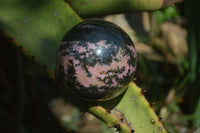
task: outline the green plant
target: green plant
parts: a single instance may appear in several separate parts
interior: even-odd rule
[[[38,65],[38,66],[47,76],[55,81],[54,72],[56,65],[56,55],[58,48],[58,46],[62,39],[65,33],[75,25],[83,21],[74,11],[75,8],[79,8],[79,5],[75,5],[71,0],[70,5],[74,5],[72,8],[68,4],[63,1],[51,0],[47,0],[39,1],[31,0],[28,2],[21,0],[12,0],[10,1],[4,0],[0,2],[0,26],[2,29],[2,35],[6,38],[10,40],[15,45],[17,49],[21,51]],[[131,82],[126,92],[122,95],[114,99],[108,101],[102,102],[85,102],[75,99],[72,96],[69,100],[78,105],[80,108],[93,114],[106,123],[107,123],[108,127],[115,127],[121,132],[150,132],[148,131],[157,132],[166,132],[158,117],[156,115],[149,104],[144,97],[139,87],[135,83]],[[82,15],[82,10],[76,12],[82,16],[90,16],[89,13],[93,13],[92,16],[104,14],[116,13],[123,12],[138,10],[153,10],[158,9],[164,6],[168,2],[159,0],[155,0],[151,6],[147,4],[149,1],[142,1],[145,3],[127,3],[134,6],[128,6],[126,11],[123,7],[121,10],[114,10],[117,8],[113,8],[111,12],[111,10],[102,10],[106,7],[103,5],[97,12],[89,11]],[[89,2],[91,4],[87,6],[93,6],[95,7],[106,2],[92,1],[84,1],[86,2],[81,4],[86,6]],[[115,1],[110,2],[113,7],[119,6],[124,7]],[[98,9],[92,8],[86,8],[96,10]],[[145,8],[138,8],[143,7]]]

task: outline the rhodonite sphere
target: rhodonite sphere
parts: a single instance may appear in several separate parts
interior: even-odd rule
[[[87,20],[76,25],[68,32],[65,35],[59,47],[57,60],[56,77],[62,84],[68,88],[76,95],[84,99],[93,100],[106,100],[111,99],[119,95],[124,92],[133,78],[136,68],[136,60],[137,56],[135,48],[133,43],[128,35],[121,28],[116,25],[106,21],[100,20]]]

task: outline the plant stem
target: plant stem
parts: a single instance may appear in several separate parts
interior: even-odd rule
[[[68,2],[71,7],[82,17],[86,17],[103,15],[112,14],[123,13],[137,11],[150,11],[159,9],[168,5],[173,4],[177,2],[184,1],[182,0],[66,0],[64,1]]]

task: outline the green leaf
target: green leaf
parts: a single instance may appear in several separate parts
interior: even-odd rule
[[[132,83],[130,83],[129,88],[126,93],[122,100],[120,102],[116,107],[116,109],[122,112],[125,116],[128,122],[132,124],[131,125],[135,131],[137,133],[157,132],[161,132],[162,133],[166,132],[164,128],[160,122],[159,119],[148,102],[147,101],[144,96],[141,92],[141,90],[136,84]]]
[[[156,21],[159,25],[163,23],[165,21],[165,17],[163,12],[159,10],[155,11],[154,12],[154,16],[155,14]]]
[[[56,64],[56,57],[58,46],[62,38],[67,31],[73,26],[81,21],[83,21],[74,12],[64,1],[60,0],[31,0],[27,1],[21,0],[0,0],[0,29],[1,27],[6,35],[13,37],[17,44],[22,45],[25,50],[29,52],[29,55],[35,56],[38,61],[54,72]]]
[[[127,0],[83,0],[64,0],[69,3],[72,8],[81,16],[83,17],[88,16],[94,16],[110,14],[123,13],[127,12],[140,11],[146,11],[146,10],[150,11],[162,8],[164,6],[165,6],[167,0]]]
[[[173,5],[169,5],[171,6],[168,6],[160,10],[157,10],[153,12],[157,22],[159,25],[163,23],[164,21],[169,20],[178,16],[178,12],[176,8],[177,7]]]
[[[146,133],[150,132],[161,133],[165,133],[167,132],[160,121],[158,117],[155,113],[150,105],[141,92],[141,90],[135,83],[131,82],[129,85],[129,87],[123,96],[117,98],[111,101],[107,102],[101,102],[97,103],[101,106],[93,106],[88,109],[89,111],[90,112],[102,120],[106,123],[107,123],[108,127],[117,127],[120,133],[124,133],[131,132],[131,130],[133,130],[137,133]],[[107,111],[111,108],[113,108],[109,111]],[[120,103],[115,103],[118,101]]]
[[[177,17],[179,15],[177,10],[175,6],[173,5],[172,5],[165,7],[163,10],[163,12],[165,16],[165,18],[169,20],[170,19],[174,17]]]
[[[22,46],[25,54],[29,56],[35,56],[35,58],[41,65],[45,65],[51,72],[54,72],[56,65],[56,55],[59,44],[65,33],[72,27],[83,20],[74,13],[74,12],[64,1],[60,0],[30,0],[27,2],[23,0],[0,0],[0,26],[3,30],[4,33],[8,36],[13,37],[12,41],[16,44]],[[158,132],[166,132],[156,115],[153,111],[149,104],[141,93],[139,89],[135,84],[131,83],[129,87],[124,96],[119,99],[110,101],[105,103],[103,102],[97,103],[102,106],[91,106],[88,110],[99,118],[105,121],[109,127],[117,127],[120,132],[130,132],[132,128],[136,133],[153,131]],[[110,113],[106,111],[112,106],[114,109]],[[114,108],[112,105],[116,105]]]

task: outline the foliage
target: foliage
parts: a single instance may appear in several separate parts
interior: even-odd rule
[[[14,0],[8,1],[4,0],[0,2],[0,26],[2,30],[1,35],[4,41],[5,38],[9,40],[6,44],[15,46],[15,53],[12,57],[11,60],[6,60],[2,59],[4,63],[0,70],[3,71],[1,75],[12,75],[13,72],[23,78],[23,70],[27,70],[27,68],[22,69],[20,63],[25,57],[17,52],[20,51],[28,57],[28,61],[32,60],[36,63],[28,63],[28,67],[33,68],[36,64],[40,69],[34,67],[34,71],[45,73],[51,80],[42,87],[37,87],[42,90],[48,84],[52,86],[47,89],[51,88],[53,92],[58,89],[54,79],[54,72],[56,64],[56,53],[59,44],[62,38],[67,31],[76,24],[83,21],[78,15],[82,17],[95,16],[99,16],[103,15],[145,10],[154,10],[163,7],[167,2],[162,3],[162,2],[158,0],[153,1],[151,5],[145,4],[149,1],[142,1],[146,6],[138,6],[137,3],[130,6],[126,9],[116,1],[112,1],[106,5],[103,1],[99,2],[98,0],[94,1],[90,0],[84,3],[79,1],[75,2],[66,0],[69,4],[62,1],[51,0],[35,1],[32,0],[28,2],[21,0]],[[197,17],[198,3],[193,10],[190,2],[186,2],[188,25],[188,45],[189,55],[188,60],[184,58],[181,62],[170,65],[159,63],[145,59],[140,54],[139,61],[139,67],[138,73],[141,72],[141,69],[145,70],[143,76],[149,76],[146,81],[142,85],[146,84],[146,86],[150,88],[150,91],[155,92],[151,101],[161,97],[161,105],[167,95],[160,92],[162,85],[166,88],[175,87],[176,93],[172,102],[167,106],[169,113],[179,112],[181,108],[179,100],[188,96],[189,98],[188,102],[181,102],[184,108],[189,106],[191,117],[183,117],[186,119],[192,120],[196,129],[199,125],[199,94],[197,89],[199,86],[198,82],[199,76],[198,46],[199,40],[198,27],[199,17]],[[136,132],[147,132],[150,130],[166,132],[163,127],[158,116],[156,116],[152,108],[146,100],[140,90],[135,83],[130,83],[129,88],[125,94],[112,101],[96,103],[85,107],[77,105],[83,110],[88,111],[107,123],[108,127],[115,127],[121,132],[129,132],[134,130]],[[169,21],[173,18],[179,16],[174,5],[152,13],[156,16],[157,22],[160,26],[166,21]],[[69,131],[77,131],[79,126],[81,125],[81,119],[78,115],[76,108],[72,116],[75,116],[62,125]],[[27,80],[29,85],[29,79],[23,79],[19,78],[19,88],[13,79],[11,81],[19,93],[15,97],[22,97],[26,94],[23,94],[25,90],[23,82]],[[151,38],[146,41],[147,44],[149,41],[154,45],[150,45],[162,54],[171,53],[157,46],[158,42]],[[171,79],[166,82],[167,73],[169,68],[174,71],[178,70],[178,72],[171,75]],[[4,119],[10,119],[10,115],[5,113],[4,109],[0,109],[1,113]],[[20,66],[15,69],[19,70],[17,74],[14,70],[13,65],[6,65],[9,61]],[[17,102],[18,108],[21,109],[21,104],[23,105],[24,99],[20,98]],[[154,106],[157,112],[164,109],[159,104]],[[166,73],[161,73],[157,68],[161,66]],[[7,56],[6,51],[1,51],[1,57]],[[4,78],[0,77],[4,86],[7,86]],[[40,97],[48,97],[48,90]],[[170,94],[171,90],[164,90],[164,93]],[[152,98],[147,91],[147,99]],[[16,117],[16,120],[20,121],[21,117]],[[137,74],[141,81],[142,80],[141,75]],[[186,94],[191,91],[192,96]],[[137,85],[142,83],[136,80]],[[72,101],[72,103],[77,104],[76,100]],[[3,70],[10,71],[6,74]],[[6,45],[2,45],[7,51]],[[196,106],[190,105],[194,102]],[[67,101],[71,101],[65,96]],[[166,129],[171,129],[168,125]],[[190,87],[195,89],[188,90]],[[17,115],[21,116],[20,111]],[[87,8],[91,6],[96,8]],[[19,126],[16,121],[16,127]],[[105,6],[112,7],[110,9]],[[189,68],[188,70],[187,64],[189,64]],[[18,78],[16,75],[12,77]],[[17,55],[16,59],[13,57]],[[142,129],[142,125],[145,125]],[[151,90],[153,87],[154,91]],[[41,98],[40,100],[45,100]]]

